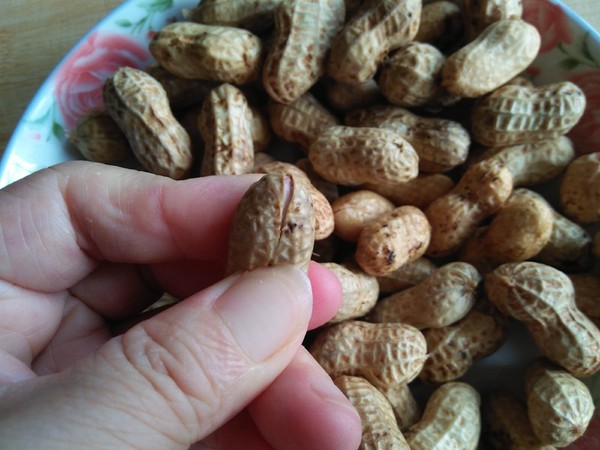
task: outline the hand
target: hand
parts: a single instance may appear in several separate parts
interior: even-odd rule
[[[354,449],[360,442],[360,419],[345,397],[301,344],[306,330],[326,322],[341,304],[340,284],[328,270],[312,262],[307,276],[295,267],[264,268],[223,278],[229,224],[239,199],[257,176],[215,177],[177,181],[144,173],[90,163],[65,163],[39,172],[0,191],[0,428],[0,442],[8,448],[28,448],[203,449]],[[165,291],[185,300],[142,321],[139,315]],[[110,332],[127,324],[121,335]]]

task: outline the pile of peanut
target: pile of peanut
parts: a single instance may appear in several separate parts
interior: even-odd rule
[[[323,263],[340,279],[344,298],[340,312],[310,341],[310,351],[359,411],[363,424],[362,449],[509,449],[548,449],[567,446],[583,434],[595,410],[592,398],[582,379],[600,371],[600,278],[591,271],[600,253],[600,237],[592,238],[588,225],[600,222],[600,152],[578,157],[567,134],[579,120],[587,102],[581,89],[567,81],[537,87],[522,74],[539,53],[540,36],[536,28],[522,19],[521,0],[464,0],[460,6],[450,1],[392,0],[203,0],[195,9],[183,11],[187,20],[164,26],[149,43],[157,64],[145,70],[123,67],[105,82],[105,114],[83,118],[70,137],[87,159],[116,164],[133,154],[141,169],[177,179],[222,174],[265,173],[241,200],[231,231],[228,272],[290,262],[306,269],[311,258]],[[507,339],[510,323],[522,322],[542,356],[533,358],[522,382],[522,393],[498,391],[480,393],[461,379],[475,362],[497,351]],[[415,399],[412,390],[417,383],[433,389],[423,408]],[[558,193],[552,201],[539,193],[548,191]]]

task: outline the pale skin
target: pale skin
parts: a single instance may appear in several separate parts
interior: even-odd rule
[[[357,449],[362,431],[357,413],[301,343],[307,329],[321,325],[333,316],[341,304],[341,288],[332,272],[313,262],[307,275],[295,267],[264,268],[223,278],[229,224],[240,197],[259,176],[211,177],[182,181],[91,163],[79,162],[64,164],[39,172],[0,191],[0,440],[10,448],[227,449]],[[179,304],[149,317],[137,316],[165,290],[182,299]]]

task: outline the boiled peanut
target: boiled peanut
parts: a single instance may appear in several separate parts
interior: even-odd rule
[[[407,181],[416,177],[418,173],[418,157],[413,147],[399,135],[389,130],[377,128],[337,126],[332,126],[322,132],[310,146],[308,157],[314,168],[323,178],[339,184],[354,186],[369,182],[375,182],[379,184],[389,184],[401,181]]]
[[[574,288],[569,278],[557,269],[535,262],[520,262],[501,265],[486,276],[484,285],[488,298],[501,311],[524,323],[537,346],[548,359],[564,368],[577,377],[589,376],[600,370],[600,330],[576,307]]]
[[[149,44],[150,51],[159,64],[173,74],[182,78],[216,81],[238,84],[246,84],[258,79],[262,54],[262,43],[260,39],[249,31],[239,28],[200,24],[191,22],[175,22],[160,29]]]
[[[371,323],[355,320],[348,320],[324,329],[318,334],[311,346],[310,351],[313,356],[332,378],[342,375],[351,375],[364,377],[378,388],[384,389],[390,386],[409,382],[416,378],[421,369],[426,358],[426,343],[422,333],[410,325],[398,323]]]
[[[460,382],[450,382],[444,384],[436,389],[427,401],[422,419],[406,431],[405,436],[411,450],[426,450],[448,448],[475,450],[479,441],[481,430],[480,405],[480,397],[476,390],[468,384]]]
[[[431,328],[423,331],[426,339],[429,355],[419,376],[420,380],[428,384],[439,384],[460,378],[471,368],[474,362],[492,354],[504,343],[508,335],[508,320],[485,300],[480,300],[466,316],[453,324],[440,328]]]
[[[441,267],[420,283],[412,287],[379,300],[368,316],[371,321],[379,323],[406,323],[420,329],[427,328],[439,328],[447,326],[463,318],[475,304],[477,288],[482,277],[473,266],[463,262],[451,262]]]
[[[371,275],[380,276],[391,273],[405,264],[421,257],[425,252],[429,243],[431,230],[428,220],[421,210],[412,206],[401,206],[381,215],[376,219],[365,226],[361,231],[357,241],[355,256],[356,260],[363,270]]]
[[[275,35],[263,67],[262,78],[264,88],[273,99],[281,103],[292,103],[311,88],[324,74],[326,58],[331,46],[331,41],[343,26],[345,7],[343,0],[290,0],[281,3],[275,13]]]
[[[302,183],[304,187],[311,199],[315,220],[315,239],[319,240],[327,238],[334,231],[334,214],[331,206],[329,202],[319,190],[315,188],[306,174],[294,164],[276,161],[256,168],[255,171],[259,173],[277,173],[291,175],[298,183]]]
[[[374,450],[379,449],[410,450],[398,426],[391,406],[383,394],[365,378],[344,375],[335,378],[333,383],[345,394],[360,416],[362,425],[362,439],[358,450]]]
[[[363,316],[371,310],[377,301],[379,292],[379,288],[376,278],[367,274],[358,268],[334,263],[323,263],[339,280],[342,287],[342,305],[335,315],[328,323],[335,323],[350,319],[358,318]]]
[[[520,19],[506,19],[492,23],[472,41],[449,56],[442,70],[442,85],[449,93],[462,97],[473,98],[481,96],[491,92],[498,88],[527,68],[537,55],[541,44],[540,34],[534,26]]]
[[[363,188],[376,192],[390,200],[398,206],[411,205],[423,210],[436,199],[447,193],[454,187],[454,183],[451,178],[443,174],[422,174],[413,179],[406,182],[398,183],[391,185],[379,185],[371,183],[366,183]]]
[[[334,201],[331,206],[333,213],[335,224],[335,233],[343,239],[355,243],[364,227],[385,213],[391,211],[396,208],[393,203],[382,196],[372,191],[366,190],[359,190],[345,194]]]
[[[246,97],[239,89],[229,83],[223,83],[217,88],[213,89],[203,103],[198,123],[199,130],[205,145],[201,171],[201,176],[214,175],[237,175],[251,172],[254,165],[254,151],[252,133],[252,118]]]
[[[105,81],[103,92],[106,111],[124,133],[134,154],[144,168],[153,173],[179,179],[187,177],[190,173],[193,161],[190,136],[176,120],[171,111],[167,95],[162,85],[148,74],[138,69],[124,67],[119,69]]]
[[[388,52],[409,42],[414,38],[418,29],[421,10],[421,0],[368,0],[346,24],[333,42],[328,62],[327,72],[329,76],[340,83],[359,84],[371,79],[375,74],[379,64]]]
[[[440,256],[447,255],[458,249],[475,230],[480,222],[500,209],[511,194],[513,185],[512,177],[508,169],[501,162],[485,160],[468,168],[456,186],[446,194],[433,201],[424,211],[432,227],[431,241],[426,254],[433,256]]]
[[[565,214],[577,222],[582,224],[586,224],[600,221],[600,152],[580,156],[571,162],[568,167],[562,178],[560,188],[560,202]]]
[[[69,139],[86,159],[91,161],[110,164],[120,162],[132,156],[132,151],[126,136],[114,120],[107,115],[101,114],[97,114],[84,117],[77,122],[76,127],[69,132]]]
[[[531,87],[515,85],[506,85],[483,97],[477,102],[473,109],[471,125],[472,136],[475,141],[487,146],[501,146],[521,144],[547,139],[553,139],[567,134],[576,124],[583,114],[586,104],[585,93],[576,85],[567,81],[563,81],[539,87]]]
[[[435,264],[425,257],[422,257],[405,264],[395,271],[385,275],[377,277],[380,293],[394,293],[408,288],[418,284],[429,276],[438,268]]]
[[[491,24],[500,20],[509,19],[521,19],[523,10],[522,0],[463,0],[462,5],[462,9],[464,16],[468,39],[473,39]]]
[[[538,359],[531,364],[526,373],[524,382],[527,401],[528,416],[534,432],[541,442],[558,447],[566,447],[582,435],[586,430],[594,412],[594,403],[591,393],[585,384],[567,372],[542,360]]]
[[[445,119],[423,117],[403,108],[390,105],[386,106],[380,105],[353,111],[347,114],[344,122],[348,125],[358,127],[377,127],[391,130],[403,137],[413,146],[419,157],[419,170],[426,172],[444,172],[458,166],[466,161],[471,141],[468,131],[458,122]]]
[[[295,264],[307,271],[312,254],[314,239],[314,216],[310,197],[303,185],[288,175],[269,173],[252,185],[242,198],[236,210],[230,230],[229,247],[226,272],[230,274],[242,270],[251,270],[258,267],[282,264]]]
[[[477,161],[493,158],[504,163],[510,171],[513,177],[514,186],[525,186],[541,184],[553,180],[564,171],[575,156],[573,144],[568,137],[562,136],[554,139],[547,139],[530,143],[490,148],[477,157]]]

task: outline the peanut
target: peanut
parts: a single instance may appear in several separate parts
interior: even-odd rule
[[[356,242],[363,228],[383,214],[395,209],[394,204],[382,196],[372,191],[366,190],[360,190],[351,192],[340,197],[333,202],[331,206],[335,223],[335,234],[345,240],[351,242]]]
[[[418,29],[421,10],[421,0],[368,0],[346,24],[333,42],[328,62],[327,71],[329,76],[340,83],[359,84],[371,79],[375,74],[379,64],[388,52],[409,42],[414,38]]]
[[[218,82],[202,80],[181,78],[173,74],[160,65],[154,64],[147,68],[146,72],[161,83],[167,94],[172,109],[177,110],[201,104],[208,95],[212,89],[218,87]]]
[[[342,305],[335,315],[328,323],[335,323],[350,319],[358,318],[363,316],[371,310],[377,301],[379,292],[379,288],[376,278],[367,274],[358,268],[334,263],[323,263],[323,265],[333,272],[339,280],[342,287],[343,296]]]
[[[423,210],[436,199],[447,193],[454,188],[454,183],[451,178],[443,174],[422,174],[411,180],[393,185],[379,185],[371,183],[366,183],[363,188],[373,191],[389,199],[398,206],[411,205]]]
[[[369,314],[369,320],[379,323],[406,323],[420,329],[427,328],[441,328],[456,322],[464,317],[474,305],[476,300],[476,291],[482,277],[473,266],[463,262],[451,262],[439,268],[428,277],[417,285],[384,298],[379,301]]]
[[[430,397],[425,407],[422,419],[406,431],[405,436],[411,450],[452,449],[476,450],[481,432],[480,403],[480,397],[474,388],[463,382],[449,382],[437,388]]]
[[[328,181],[322,178],[314,169],[308,158],[301,158],[295,162],[295,165],[306,174],[311,182],[325,197],[332,204],[339,196],[339,190],[337,184]]]
[[[423,331],[426,339],[429,355],[419,376],[420,380],[428,384],[439,384],[455,380],[461,377],[472,367],[473,363],[495,352],[505,341],[508,335],[508,320],[485,300],[480,300],[464,318],[453,324],[440,328],[431,328]]]
[[[310,197],[302,183],[287,175],[271,173],[266,175],[250,187],[241,200],[236,210],[231,227],[226,273],[230,274],[242,270],[251,270],[258,267],[282,264],[295,264],[307,271],[312,254],[314,239],[314,217]]]
[[[441,256],[450,254],[458,249],[475,230],[480,222],[500,209],[512,192],[513,182],[509,170],[501,162],[485,160],[468,168],[456,186],[449,192],[433,201],[424,211],[432,227],[431,240],[426,254],[433,256]]]
[[[458,122],[445,119],[424,117],[413,113],[406,109],[391,105],[387,106],[380,105],[349,112],[344,119],[347,125],[358,127],[377,127],[391,130],[403,137],[413,146],[419,157],[419,169],[424,172],[436,173],[448,171],[458,166],[466,161],[471,141],[467,130]]]
[[[254,151],[255,155],[259,152],[264,152],[269,148],[272,141],[272,134],[268,118],[265,111],[257,107],[250,105],[249,108],[249,112],[251,116],[251,131]]]
[[[418,173],[418,157],[412,146],[400,136],[390,130],[362,127],[333,126],[322,132],[310,146],[308,157],[314,168],[323,178],[339,184],[354,186],[375,180],[379,184],[389,184],[401,181],[407,181],[416,177]]]
[[[317,336],[311,346],[310,351],[313,356],[332,378],[342,375],[362,376],[379,389],[412,381],[420,371],[426,358],[426,343],[422,333],[410,325],[398,323],[371,323],[355,320],[348,320],[323,329]]]
[[[578,308],[595,323],[597,327],[600,327],[600,277],[594,273],[585,273],[583,274],[573,274],[569,276],[575,291],[575,301]]]
[[[297,183],[302,183],[305,189],[310,196],[315,217],[315,239],[319,240],[327,238],[334,231],[334,214],[331,206],[329,202],[319,190],[314,187],[307,175],[301,169],[290,163],[276,161],[254,169],[259,173],[278,173],[293,176]]]
[[[395,271],[383,276],[377,277],[380,293],[395,293],[418,284],[434,272],[438,268],[435,264],[425,257],[421,257],[411,262],[405,264]]]
[[[398,426],[391,406],[383,394],[364,378],[351,376],[339,376],[333,380],[337,387],[345,394],[360,416],[362,425],[362,439],[358,450],[374,450],[379,449],[410,450]]]
[[[390,404],[394,412],[398,426],[401,431],[405,431],[420,420],[422,413],[420,405],[414,396],[408,384],[404,383],[392,386],[391,386],[381,390],[384,395]]]
[[[521,0],[463,0],[462,5],[462,9],[467,30],[467,39],[473,39],[491,24],[500,20],[509,19],[520,19],[522,16],[523,8]]]
[[[443,86],[451,93],[460,97],[473,98],[490,93],[504,84],[527,68],[537,55],[541,44],[540,34],[534,26],[520,19],[506,19],[492,23],[472,41],[449,56],[441,72]]]
[[[132,155],[132,151],[126,136],[122,131],[114,120],[108,116],[103,114],[98,114],[84,117],[78,121],[76,127],[69,132],[69,139],[86,159],[91,161],[110,164],[120,162],[126,159]]]
[[[251,32],[238,28],[213,25],[206,25],[190,22],[175,22],[164,27],[156,34],[150,43],[150,51],[159,64],[173,74],[182,78],[206,80],[238,84],[244,84],[252,82],[258,79],[260,68],[262,48],[261,40]]]
[[[421,18],[419,28],[414,40],[420,42],[427,42],[441,49],[451,48],[461,36],[463,31],[463,19],[460,7],[451,1],[447,0],[438,0],[423,5],[421,14]]]
[[[377,82],[373,78],[356,85],[348,85],[330,80],[327,85],[327,99],[330,105],[336,110],[343,112],[358,108],[363,108],[381,102],[383,98],[381,91]]]
[[[193,161],[190,137],[183,127],[177,122],[171,111],[167,95],[161,84],[145,72],[134,68],[124,67],[119,69],[105,81],[103,93],[106,111],[124,133],[134,154],[144,168],[153,173],[179,179],[187,177],[190,173]]]
[[[589,390],[585,384],[567,372],[542,360],[538,359],[532,363],[528,369],[524,380],[528,411],[528,415],[534,432],[541,442],[558,447],[566,447],[582,435],[586,430],[594,412],[594,402]]]
[[[421,210],[412,206],[401,206],[381,215],[376,219],[365,226],[360,233],[356,247],[355,256],[356,260],[363,270],[371,275],[380,276],[391,273],[407,263],[415,260],[423,256],[429,244],[431,229],[426,217]]]
[[[565,214],[577,222],[583,224],[587,224],[600,221],[600,152],[580,156],[571,162],[562,178],[560,188],[560,202]]]
[[[205,144],[204,155],[201,170],[201,176],[214,175],[237,175],[251,172],[254,165],[254,149],[253,144],[251,114],[247,100],[243,93],[233,85],[225,83],[212,90],[203,103],[198,122],[200,133]]]
[[[263,67],[263,85],[270,96],[278,102],[287,104],[293,102],[310,89],[324,74],[326,57],[330,49],[332,40],[343,26],[345,7],[343,0],[291,0],[282,2],[275,12],[275,36]]]
[[[582,116],[586,105],[585,93],[576,85],[567,81],[563,81],[539,87],[531,87],[515,85],[506,85],[483,97],[477,102],[473,109],[471,125],[472,136],[475,141],[487,146],[501,146],[523,144],[539,140],[556,138],[566,134],[572,129]]]
[[[557,269],[535,262],[520,262],[501,265],[486,276],[484,285],[488,298],[502,312],[524,323],[540,351],[551,361],[561,366],[577,377],[589,376],[600,370],[600,330],[576,307],[574,288],[569,278]]]

